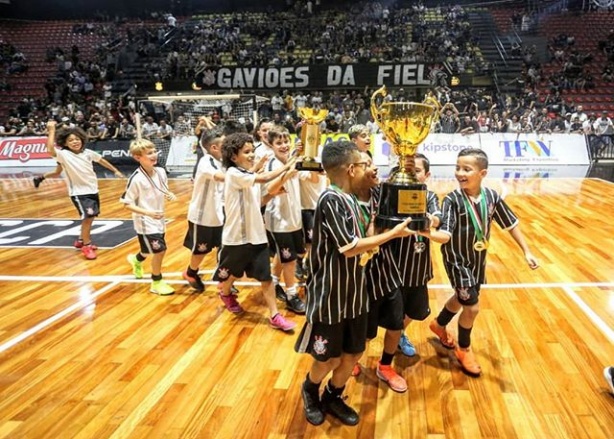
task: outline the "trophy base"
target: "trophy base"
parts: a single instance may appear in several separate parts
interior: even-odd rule
[[[391,229],[398,225],[406,220],[409,215],[405,217],[390,217],[378,215],[375,218],[375,227],[380,230],[384,230]],[[407,227],[411,230],[418,231],[424,231],[429,229],[430,225],[430,220],[426,215],[422,217],[411,214],[412,220]]]
[[[430,226],[430,222],[426,214],[427,210],[427,189],[425,184],[421,183],[414,183],[402,184],[386,182],[381,185],[381,193],[377,215],[375,219],[375,226],[381,229],[390,229],[402,222],[409,217],[413,218],[408,228],[417,231],[427,230]]]
[[[322,164],[314,160],[309,160],[311,161],[297,161],[295,167],[296,170],[300,171],[304,171],[323,172],[324,170]]]

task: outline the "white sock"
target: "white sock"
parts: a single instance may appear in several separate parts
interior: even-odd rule
[[[293,297],[297,295],[297,291],[296,286],[293,286],[286,289],[286,293],[288,297]]]
[[[278,277],[274,275],[272,275],[272,279],[274,286],[279,285],[279,277]]]

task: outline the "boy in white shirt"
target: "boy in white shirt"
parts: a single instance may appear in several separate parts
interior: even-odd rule
[[[278,312],[271,276],[266,232],[260,209],[261,205],[266,204],[275,194],[268,192],[263,198],[260,183],[267,183],[279,177],[282,186],[285,178],[293,168],[295,160],[291,159],[284,165],[271,172],[253,173],[248,170],[253,166],[255,159],[253,139],[249,134],[237,133],[226,136],[222,148],[222,162],[226,169],[224,188],[224,201],[226,216],[222,234],[222,247],[220,251],[218,265],[212,278],[219,282],[219,295],[225,306],[231,312],[240,314],[244,310],[231,293],[231,286],[235,280],[245,275],[260,280],[265,301],[270,313],[269,323],[274,328],[290,332],[297,324],[287,320]]]
[[[224,174],[222,166],[222,144],[224,137],[221,129],[216,127],[204,134],[201,140],[205,153],[198,163],[195,174],[193,191],[187,214],[188,228],[183,245],[190,250],[192,254],[189,265],[182,276],[196,291],[204,291],[205,287],[198,273],[200,264],[206,255],[214,249],[221,247],[222,233],[224,221],[223,196],[224,188]]]
[[[152,280],[150,292],[160,295],[169,295],[174,293],[174,289],[162,279],[161,269],[164,256],[166,251],[164,209],[165,199],[171,201],[175,199],[175,195],[169,190],[167,177],[164,170],[156,166],[158,158],[158,152],[151,141],[144,139],[138,139],[131,142],[130,147],[130,154],[140,165],[129,178],[126,190],[119,200],[132,212],[133,222],[140,246],[140,251],[136,254],[128,256],[128,261],[131,265],[134,276],[138,279],[143,277],[142,263],[148,254],[153,254],[151,266],[151,276]]]
[[[305,304],[297,295],[295,272],[297,260],[301,260],[305,253],[305,245],[303,236],[300,197],[299,177],[297,172],[289,172],[284,183],[278,179],[264,186],[271,193],[276,193],[280,191],[283,183],[283,192],[268,202],[266,208],[264,217],[266,229],[272,235],[277,257],[274,262],[272,279],[276,292],[280,288],[279,279],[283,273],[286,288],[284,294],[287,308],[302,315],[305,311]],[[290,134],[285,128],[275,127],[268,132],[268,139],[275,155],[267,166],[268,171],[273,171],[286,165],[290,159]],[[314,182],[318,180],[314,172]]]
[[[79,238],[74,242],[74,247],[80,249],[85,258],[89,260],[97,259],[96,251],[97,247],[91,243],[91,230],[94,219],[100,214],[100,207],[98,181],[92,163],[96,162],[110,170],[118,177],[123,177],[122,173],[96,152],[85,148],[87,135],[81,128],[66,128],[59,131],[56,138],[56,122],[52,120],[47,123],[48,136],[46,146],[49,153],[57,162],[65,172],[70,198],[81,216],[82,221]],[[55,142],[60,147],[55,149]]]

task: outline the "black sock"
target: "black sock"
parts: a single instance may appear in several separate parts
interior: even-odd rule
[[[452,319],[455,315],[456,313],[450,311],[444,306],[440,313],[436,318],[437,322],[440,326],[445,327]]]
[[[304,382],[304,389],[310,393],[317,394],[319,393],[319,388],[321,383],[314,383],[310,378],[308,373]]]
[[[146,257],[144,256],[140,253],[140,252],[136,254],[136,257],[137,261],[141,262],[145,261]]]
[[[458,344],[460,348],[469,348],[469,347],[471,343],[471,336],[472,328],[466,328],[462,327],[459,323],[458,328]]]
[[[151,277],[153,281],[158,281],[162,280],[162,274],[155,275],[153,274],[152,273]]]
[[[187,274],[193,277],[199,276],[198,275],[198,269],[194,270],[190,267],[188,266],[187,270]]]
[[[381,365],[390,366],[394,357],[394,354],[390,354],[385,352],[383,352],[380,362]]]
[[[338,388],[335,387],[330,380],[329,380],[326,386],[326,390],[331,396],[336,397],[340,397],[343,392],[345,388],[345,386]]]
[[[42,181],[45,180],[45,176],[43,175],[38,177],[37,176],[38,180]]]

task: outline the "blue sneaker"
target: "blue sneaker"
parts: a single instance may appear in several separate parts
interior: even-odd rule
[[[405,333],[402,333],[398,346],[400,351],[405,355],[411,357],[415,356],[416,355],[416,351],[415,347],[409,340]]]

